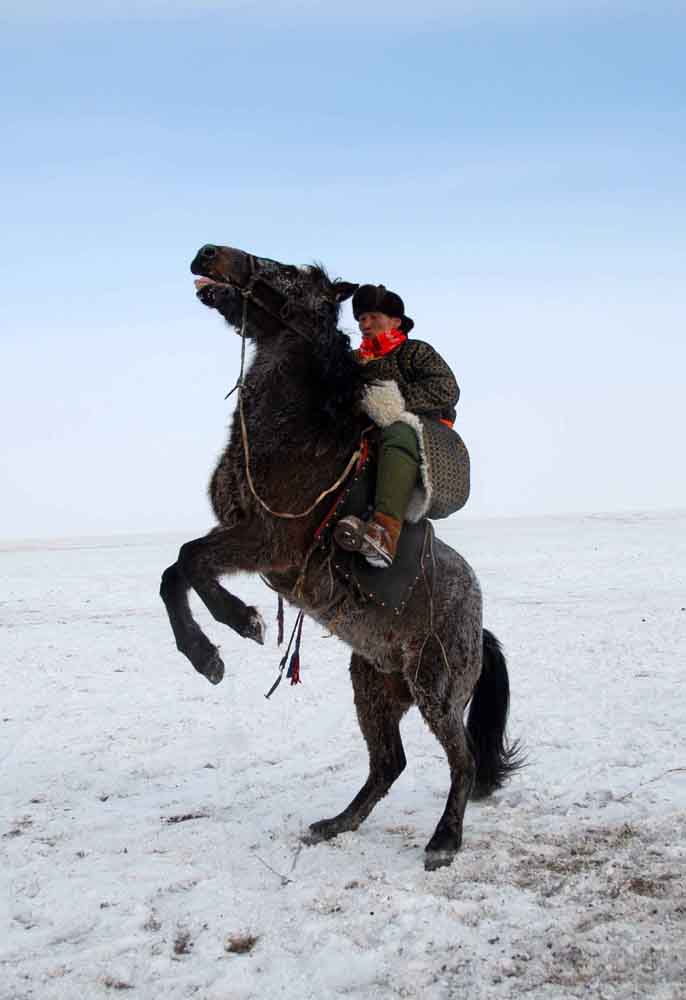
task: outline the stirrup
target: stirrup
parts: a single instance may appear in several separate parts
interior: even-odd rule
[[[335,542],[344,550],[352,552],[359,552],[365,537],[365,533],[366,523],[354,515],[348,515],[340,520],[336,526],[333,533]]]
[[[359,552],[369,564],[376,568],[386,568],[393,564],[393,557],[366,532],[371,522],[366,522],[354,515],[348,515],[340,520],[334,530],[334,540],[342,549],[352,552]]]

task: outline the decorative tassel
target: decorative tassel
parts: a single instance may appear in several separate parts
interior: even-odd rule
[[[290,664],[287,672],[287,676],[290,680],[292,686],[301,683],[300,676],[300,658],[298,652],[294,652],[292,655]]]
[[[305,614],[301,611],[298,616],[292,632],[285,652],[280,662],[278,676],[269,691],[265,694],[265,698],[269,699],[281,682],[290,651],[295,638],[295,645],[286,676],[291,679],[291,685],[301,683],[300,676],[300,659],[299,655],[303,622]]]
[[[284,608],[283,599],[280,594],[278,597],[277,618],[277,626],[278,630],[277,643],[277,647],[282,645],[284,638]]]
[[[301,611],[298,618],[294,652],[293,652],[287,673],[287,677],[290,678],[291,684],[293,686],[301,683],[300,676],[300,648],[303,622],[305,614]]]

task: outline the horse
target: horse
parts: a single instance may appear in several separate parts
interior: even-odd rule
[[[316,543],[317,531],[353,467],[367,420],[360,408],[362,382],[348,336],[338,329],[339,307],[359,286],[329,276],[321,264],[299,268],[226,246],[204,245],[191,263],[200,301],[219,312],[242,338],[242,359],[249,340],[255,352],[240,380],[228,443],[210,480],[209,495],[218,524],[208,534],[183,544],[176,562],[163,573],[160,591],[178,648],[213,685],[221,681],[224,669],[219,653],[194,619],[187,598],[192,587],[216,620],[261,645],[266,627],[260,612],[220,585],[218,577],[239,572],[258,573],[281,597],[336,635],[351,649],[350,671],[359,726],[369,752],[369,776],[348,806],[335,816],[312,823],[304,839],[310,845],[357,829],[407,766],[399,722],[414,704],[445,751],[450,771],[450,788],[443,813],[424,851],[424,867],[430,871],[451,864],[462,843],[464,815],[468,798],[483,798],[499,788],[523,764],[519,745],[505,735],[510,695],[506,659],[497,638],[482,626],[482,595],[476,575],[463,557],[431,533],[432,586],[416,586],[402,611],[357,600],[345,580],[332,573],[330,553]]]

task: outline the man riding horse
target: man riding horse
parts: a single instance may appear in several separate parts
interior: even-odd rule
[[[482,797],[495,791],[522,765],[518,747],[505,738],[510,689],[506,661],[496,637],[483,627],[481,588],[467,561],[433,533],[425,518],[444,518],[465,503],[469,488],[469,460],[459,435],[441,420],[452,420],[458,390],[449,368],[428,344],[405,339],[412,325],[399,298],[382,289],[330,278],[321,266],[300,268],[230,247],[206,244],[197,252],[190,269],[197,278],[198,297],[255,347],[249,367],[241,373],[229,439],[210,480],[209,494],[216,523],[208,533],[185,543],[162,577],[160,589],[177,646],[198,673],[217,685],[225,672],[221,653],[196,621],[188,597],[193,589],[214,619],[254,643],[265,643],[265,623],[258,610],[227,589],[223,579],[241,573],[261,574],[269,586],[293,606],[331,632],[351,649],[350,672],[359,726],[368,750],[368,776],[357,794],[342,812],[311,824],[306,839],[311,844],[357,829],[400,775],[406,763],[399,725],[412,703],[416,705],[446,754],[451,781],[443,812],[425,851],[425,868],[432,870],[450,864],[462,841],[463,819],[468,797]],[[333,553],[326,525],[347,514],[375,509],[374,523],[387,530],[390,517],[398,535],[401,521],[420,523],[405,527],[392,570],[376,571],[360,554]],[[338,324],[340,305],[353,295],[364,338],[356,358]],[[376,496],[369,496],[370,453],[381,451]],[[360,540],[358,553],[371,534],[363,516],[347,530]],[[388,588],[400,579],[404,584],[393,600],[379,595],[377,585]],[[414,568],[405,587],[405,549]],[[380,448],[366,448],[367,438],[381,438]],[[391,535],[384,563],[393,555]]]
[[[367,386],[362,406],[380,430],[377,474],[373,517],[368,522],[352,515],[342,518],[333,536],[339,546],[349,551],[359,551],[372,566],[385,567],[392,565],[404,519],[415,521],[426,515],[442,516],[464,505],[468,496],[469,468],[468,456],[460,439],[452,431],[459,388],[451,368],[429,344],[419,340],[407,340],[415,324],[406,315],[401,297],[381,285],[364,284],[358,288],[352,299],[353,313],[364,339],[355,356],[362,369],[362,377]]]

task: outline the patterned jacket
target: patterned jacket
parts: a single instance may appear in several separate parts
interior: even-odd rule
[[[433,419],[444,419],[454,422],[456,413],[455,409],[460,391],[454,375],[449,366],[432,346],[422,341],[413,339],[406,341],[390,353],[380,358],[363,362],[362,377],[365,382],[393,380],[399,386],[408,411]]]
[[[459,397],[459,388],[450,367],[429,344],[418,340],[407,340],[397,348],[380,358],[362,362],[362,379],[367,383],[362,404],[364,410],[381,429],[400,420],[415,427],[420,447],[420,481],[411,500],[406,516],[409,521],[418,522],[422,517],[443,518],[462,508],[468,499],[470,488],[470,464],[468,452],[460,436],[441,420],[455,421],[455,405]]]

